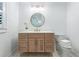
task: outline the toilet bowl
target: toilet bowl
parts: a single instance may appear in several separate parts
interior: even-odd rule
[[[64,39],[66,40],[59,40],[59,45],[62,47],[67,48],[71,48],[71,41],[69,40]]]

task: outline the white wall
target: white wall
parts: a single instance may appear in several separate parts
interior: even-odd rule
[[[70,39],[72,42],[73,47],[79,52],[79,3],[75,2],[74,3],[70,3],[68,4],[67,13],[67,34]]]
[[[45,4],[44,7],[45,10],[38,10],[40,11],[35,10],[35,11],[30,9],[30,8],[33,3],[19,3],[19,11],[20,9],[19,13],[20,17],[19,24],[19,30],[20,32],[25,31],[26,31],[25,28],[24,23],[27,22],[28,24],[29,30],[34,30],[34,28],[31,24],[30,22],[30,18],[32,15],[32,14],[37,12],[42,13],[45,17],[45,24],[41,27],[39,28],[42,30],[46,30],[56,32],[54,33],[58,35],[62,35],[66,34],[66,3],[57,3],[53,2],[55,3],[38,3],[41,4]]]
[[[6,7],[7,17],[7,32],[2,34],[0,34],[0,56],[9,56],[16,47],[16,46],[17,42],[16,44],[18,36],[17,34],[18,32],[18,7],[17,3],[12,3],[14,2],[10,3],[12,2],[8,3],[7,3]]]

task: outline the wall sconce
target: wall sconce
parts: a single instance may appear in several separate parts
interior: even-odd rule
[[[26,31],[28,28],[26,21],[24,24],[25,26]]]

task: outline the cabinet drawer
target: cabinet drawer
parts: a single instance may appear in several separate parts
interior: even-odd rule
[[[44,39],[44,37],[30,37],[28,38],[32,40],[33,39],[39,40],[40,39]]]
[[[45,38],[54,38],[54,33],[45,33]]]
[[[27,41],[27,39],[20,39],[17,41]]]
[[[26,39],[26,33],[19,33],[19,39]]]
[[[44,33],[29,33],[29,38],[43,38],[44,37]]]
[[[17,41],[20,43],[27,43],[27,41]]]

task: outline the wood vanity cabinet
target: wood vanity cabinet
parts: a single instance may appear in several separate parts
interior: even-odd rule
[[[51,52],[51,54],[54,50],[54,33],[19,33],[18,46],[19,52]]]

